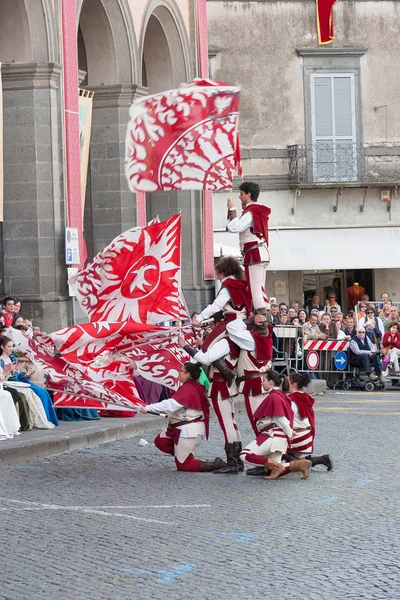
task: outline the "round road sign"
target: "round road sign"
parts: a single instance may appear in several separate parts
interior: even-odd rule
[[[309,368],[309,369],[314,370],[318,367],[319,363],[319,354],[315,351],[310,351],[307,356],[306,361]]]

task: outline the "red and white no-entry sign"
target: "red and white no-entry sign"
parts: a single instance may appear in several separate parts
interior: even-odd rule
[[[318,353],[314,351],[310,351],[307,356],[306,361],[309,368],[309,369],[314,370],[318,367],[319,363],[319,355]]]

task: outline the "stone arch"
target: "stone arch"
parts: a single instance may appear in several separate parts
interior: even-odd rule
[[[17,62],[36,62],[40,63],[51,62],[56,62],[58,58],[56,30],[54,20],[54,15],[50,0],[0,0],[0,59],[4,61]]]
[[[137,83],[139,75],[139,67],[137,46],[135,32],[131,13],[129,7],[128,0],[78,0],[78,45],[84,43],[88,70],[92,70],[92,75],[88,73],[87,81],[88,85],[94,85],[122,83]],[[86,70],[80,62],[80,69]],[[81,62],[83,59],[81,46]]]
[[[173,0],[150,0],[144,17],[141,31],[140,50],[141,77],[142,85],[148,87],[152,93],[170,87],[174,87],[191,78],[191,72],[190,45],[184,21],[177,5]]]

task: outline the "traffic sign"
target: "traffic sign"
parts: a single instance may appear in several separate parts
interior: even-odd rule
[[[347,365],[348,361],[347,355],[345,352],[339,351],[334,358],[335,365],[337,369],[341,371],[345,369]]]
[[[78,228],[68,227],[66,229],[65,241],[66,253],[66,264],[69,265],[80,265],[79,245]]]
[[[319,364],[319,355],[318,353],[314,351],[310,351],[307,356],[306,361],[309,368],[309,369],[313,370],[317,369],[317,368]]]

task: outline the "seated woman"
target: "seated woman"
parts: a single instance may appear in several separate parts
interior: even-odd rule
[[[259,434],[256,439],[245,447],[240,456],[243,462],[258,466],[246,472],[250,475],[256,475],[267,474],[266,479],[275,479],[290,472],[301,472],[303,475],[302,479],[308,479],[311,464],[310,460],[295,460],[285,465],[281,464],[282,455],[286,453],[289,442],[293,434],[293,420],[294,416],[291,404],[285,393],[289,388],[287,377],[271,369],[265,373],[263,379],[263,387],[267,394],[263,401],[254,413]]]
[[[15,405],[11,394],[3,389],[0,389],[0,440],[10,439],[19,434],[20,428],[20,423]]]
[[[382,342],[383,349],[383,353],[385,357],[382,367],[384,371],[387,367],[390,369],[394,369],[395,375],[400,376],[399,362],[400,352],[400,338],[399,323],[395,322],[391,326],[389,330],[384,334]]]
[[[332,462],[329,455],[325,455],[317,457],[311,456],[314,446],[315,430],[314,399],[303,390],[309,385],[311,378],[308,373],[302,373],[292,372],[289,376],[289,398],[294,413],[293,434],[289,444],[290,449],[287,456],[283,457],[289,460],[295,458],[300,459],[304,458],[311,461],[311,466],[323,465],[326,466],[328,471],[332,470]]]
[[[182,384],[172,397],[151,405],[139,407],[139,412],[144,413],[149,412],[164,412],[169,413],[168,425],[167,429],[155,438],[154,443],[159,450],[175,457],[176,466],[178,471],[201,472],[207,472],[214,471],[227,466],[221,458],[216,458],[212,461],[203,461],[194,457],[194,452],[204,438],[208,439],[209,425],[209,402],[203,387],[198,381],[201,373],[199,364],[186,362],[180,371],[179,380]]]
[[[0,365],[3,370],[9,364],[12,371],[12,375],[9,379],[9,381],[23,382],[28,384],[32,390],[40,399],[43,405],[46,415],[48,421],[58,427],[58,421],[54,407],[50,396],[46,389],[28,382],[33,372],[32,370],[28,370],[20,369],[17,358],[13,353],[13,343],[11,339],[5,336],[0,338]]]

